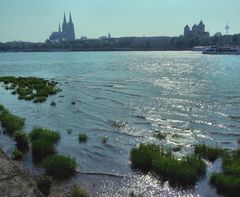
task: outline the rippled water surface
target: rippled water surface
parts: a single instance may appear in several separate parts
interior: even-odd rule
[[[55,96],[50,97],[45,104],[34,104],[30,102],[20,101],[8,91],[0,86],[0,102],[14,113],[26,119],[26,129],[27,133],[35,126],[45,127],[61,132],[62,139],[58,147],[60,153],[73,156],[77,159],[79,174],[70,181],[83,184],[92,191],[94,196],[127,196],[132,190],[148,196],[217,196],[216,191],[207,184],[208,177],[198,183],[196,187],[188,189],[172,188],[149,174],[145,175],[134,171],[130,168],[129,155],[130,149],[140,143],[155,143],[170,147],[182,146],[181,151],[177,155],[185,154],[192,151],[192,145],[198,143],[217,144],[226,148],[236,148],[240,133],[240,56],[205,56],[200,53],[193,52],[94,52],[89,53],[71,52],[67,53],[0,53],[0,76],[34,76],[56,80],[64,91]],[[7,152],[11,152],[14,143],[7,137],[0,134],[0,143]],[[90,140],[85,144],[79,144],[77,135],[81,132],[87,132]],[[165,132],[167,136],[165,140],[160,141],[152,136],[155,131]],[[211,171],[220,170],[220,163],[208,166],[208,176]],[[32,168],[30,156],[26,159],[25,164]],[[108,140],[106,144],[102,144],[102,137],[107,136]],[[56,107],[50,107],[50,101],[56,101]],[[67,134],[67,129],[72,129],[72,135]],[[70,105],[73,100],[77,105]]]

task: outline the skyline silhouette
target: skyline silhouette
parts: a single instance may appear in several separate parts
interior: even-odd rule
[[[183,35],[183,27],[187,24],[194,24],[201,20],[204,21],[207,27],[206,31],[211,32],[211,35],[217,32],[221,32],[225,35],[225,27],[228,19],[230,25],[229,34],[235,34],[240,32],[240,26],[238,22],[239,15],[240,2],[236,0],[229,1],[223,0],[213,0],[209,1],[205,0],[200,1],[194,0],[171,0],[167,1],[147,0],[138,1],[134,0],[129,1],[123,0],[121,2],[109,0],[92,0],[88,1],[74,0],[70,2],[66,0],[59,1],[55,0],[49,1],[45,0],[41,1],[21,0],[23,1],[11,0],[1,0],[0,5],[0,24],[1,28],[0,35],[0,42],[19,40],[37,42],[44,42],[49,35],[54,31],[58,29],[58,25],[64,12],[67,14],[71,12],[74,18],[76,38],[83,36],[90,38],[97,38],[110,32],[113,37],[134,36],[176,36]]]

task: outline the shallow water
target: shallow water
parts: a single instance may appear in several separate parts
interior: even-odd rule
[[[101,174],[80,174],[70,181],[83,184],[97,196],[127,196],[129,192],[133,190],[148,196],[218,196],[213,188],[207,185],[207,178],[199,182],[196,187],[191,189],[171,188],[167,183],[163,183],[151,175],[145,175],[134,171],[130,168],[129,155],[130,149],[139,143],[155,143],[170,147],[182,146],[182,150],[177,155],[185,154],[192,151],[192,145],[198,143],[204,143],[213,145],[217,144],[225,148],[236,148],[240,133],[240,56],[209,56],[196,52],[64,52],[60,53],[0,53],[0,76],[33,76],[56,80],[64,91],[55,96],[50,97],[45,104],[34,104],[30,102],[19,100],[1,86],[0,91],[0,102],[12,112],[25,118],[27,133],[35,126],[45,127],[61,132],[61,141],[58,147],[59,152],[77,158],[78,168],[81,172],[99,173]],[[14,143],[6,136],[0,134],[0,143],[7,152],[11,152]],[[90,140],[85,144],[79,144],[77,135],[81,132],[87,132]],[[152,136],[155,131],[165,132],[167,136],[165,140],[160,141]],[[218,162],[213,166],[209,164],[209,172],[220,169]],[[29,155],[24,162],[28,167],[33,168]],[[107,143],[103,144],[101,139],[105,136],[109,137]],[[56,101],[56,107],[50,106],[51,101]],[[72,129],[72,135],[67,134],[67,129]],[[102,175],[105,173],[119,176]],[[70,105],[73,100],[77,105]]]

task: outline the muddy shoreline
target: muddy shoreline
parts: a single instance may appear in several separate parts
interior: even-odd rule
[[[44,196],[39,190],[37,187],[36,182],[37,175],[32,172],[16,161],[13,160],[7,156],[1,147],[0,148],[0,189],[1,197],[17,196],[32,197],[44,197]],[[61,197],[69,196],[70,185],[59,185],[58,183],[54,183],[51,189],[51,192],[49,196],[50,197],[58,196]]]

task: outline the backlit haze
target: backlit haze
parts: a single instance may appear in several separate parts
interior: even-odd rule
[[[44,42],[49,36],[51,32],[58,30],[58,26],[63,20],[63,14],[66,13],[67,18],[71,10],[76,33],[76,38],[83,36],[90,38],[97,38],[103,35],[106,35],[111,32],[112,37],[135,36],[178,36],[183,34],[183,29],[186,24],[192,25],[202,20],[206,26],[206,30],[213,34],[217,32],[225,32],[224,28],[228,20],[231,28],[229,34],[235,34],[240,32],[240,25],[239,21],[240,15],[240,0],[146,0],[56,0],[0,0],[0,42],[4,42],[17,40],[37,42]]]

